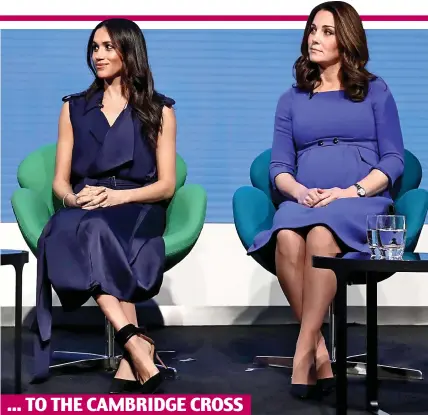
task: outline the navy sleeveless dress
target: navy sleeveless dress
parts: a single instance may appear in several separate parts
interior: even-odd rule
[[[368,252],[366,229],[366,219],[368,214],[386,214],[393,202],[391,196],[391,188],[404,171],[404,146],[397,107],[391,91],[382,79],[376,78],[370,82],[367,96],[363,102],[354,102],[346,98],[343,90],[317,93],[312,96],[293,87],[280,96],[276,111],[274,136],[270,166],[270,180],[273,187],[273,197],[279,207],[275,214],[272,227],[257,234],[247,252],[252,254],[267,245],[280,229],[300,229],[320,225],[329,228],[346,250]],[[388,189],[373,197],[351,198],[338,199],[321,208],[309,208],[280,193],[275,184],[275,177],[282,173],[289,173],[295,177],[296,181],[309,188],[348,188],[368,175],[372,169],[381,170],[389,179]]]
[[[57,294],[65,311],[76,310],[94,295],[102,293],[109,294],[121,300],[136,303],[150,299],[159,292],[163,279],[165,252],[163,236],[166,224],[166,212],[167,202],[154,203],[131,203],[87,211],[80,208],[62,208],[55,213],[45,227],[38,242],[36,317],[33,328],[37,334],[35,342],[35,381],[47,377],[50,363],[51,313],[52,304],[51,287]],[[74,192],[78,193],[85,185],[103,186],[115,189],[131,189],[149,185],[157,180],[156,156],[148,141],[141,131],[141,124],[131,106],[125,107],[111,127],[101,109],[103,91],[99,91],[86,100],[84,93],[67,96],[63,100],[69,102],[70,116],[74,138],[71,172],[71,182]],[[157,97],[166,106],[170,107],[176,102],[158,93]]]

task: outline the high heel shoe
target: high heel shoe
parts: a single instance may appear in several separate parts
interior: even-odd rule
[[[132,380],[117,378],[113,378],[110,385],[109,394],[132,394],[140,392],[141,384],[138,380]],[[134,372],[132,365],[132,361],[130,355],[125,349],[121,358],[126,360],[130,366],[132,371]],[[147,329],[143,326],[139,326],[138,328],[143,334],[147,335]]]
[[[111,383],[110,387],[109,394],[131,394],[140,393],[141,388],[141,384],[139,381],[133,380],[128,380],[124,379],[114,378]]]
[[[327,396],[331,394],[335,389],[336,385],[336,379],[333,377],[328,377],[330,378],[326,378],[318,379],[317,382],[316,386],[322,396]]]
[[[157,374],[151,377],[146,382],[142,383],[137,380],[133,381],[119,379],[115,379],[111,388],[114,391],[123,388],[129,389],[133,392],[138,392],[144,394],[153,394],[157,390],[164,380],[160,371]],[[139,336],[149,343],[151,347],[150,354],[153,360],[155,356],[161,363],[165,368],[165,366],[155,352],[154,341],[149,337],[145,335],[145,329],[141,329],[132,324],[128,324],[118,331],[115,336],[115,339],[124,351],[124,355],[129,356],[131,363],[132,359],[129,352],[125,351],[125,345],[129,339],[135,335]],[[134,365],[130,364],[133,371],[136,372]],[[120,391],[112,393],[121,393]],[[138,377],[138,373],[134,374]]]
[[[294,397],[303,400],[309,399],[313,399],[318,397],[316,385],[296,384],[291,384],[290,390],[290,394]]]
[[[139,389],[141,388],[141,383],[137,380],[130,380],[118,378],[113,378],[110,385],[109,394],[128,394],[139,393]],[[123,359],[127,360],[132,370],[132,363],[128,352],[124,351],[122,358]]]

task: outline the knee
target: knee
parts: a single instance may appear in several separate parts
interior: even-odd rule
[[[79,228],[86,231],[90,235],[99,234],[103,233],[106,229],[106,223],[104,218],[102,214],[97,211],[92,211],[85,215],[81,220]]]
[[[286,230],[280,230],[277,235],[277,245],[276,243],[277,252],[286,257],[290,261],[297,262],[300,255],[305,252],[301,248],[301,243],[303,240],[295,231],[284,229]]]
[[[307,250],[313,253],[325,253],[330,250],[332,253],[336,252],[336,247],[337,245],[333,233],[327,228],[323,226],[316,226],[308,232],[306,242],[307,246]]]

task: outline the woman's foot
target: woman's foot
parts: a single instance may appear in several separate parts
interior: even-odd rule
[[[326,396],[332,393],[335,387],[335,380],[332,369],[330,357],[326,346],[324,337],[321,335],[317,346],[316,359],[317,386],[318,392],[321,396]]]
[[[109,393],[112,394],[138,393],[141,386],[141,384],[135,377],[131,366],[129,362],[129,357],[126,352],[120,361],[119,367],[111,383]]]
[[[316,355],[315,359],[316,363],[316,376],[318,380],[323,379],[328,379],[333,378],[333,374],[332,369],[330,357],[326,345],[324,337],[321,334],[317,346]]]
[[[131,381],[136,381],[133,371],[127,357],[123,357],[120,362],[118,369],[113,379],[117,379]]]
[[[290,394],[299,399],[310,399],[315,397],[317,391],[316,386],[315,356],[315,350],[308,348],[306,350],[302,347],[297,347],[293,362],[293,370],[291,382]]]
[[[134,370],[135,376],[140,383],[144,383],[154,376],[158,374],[159,371],[154,362],[153,357],[154,350],[151,349],[155,347],[142,337],[136,335],[129,339],[125,346],[127,350],[131,356],[132,360],[132,365]]]
[[[163,381],[163,377],[154,363],[154,344],[153,340],[146,336],[142,329],[138,328],[132,324],[128,324],[120,329],[116,334],[115,338],[118,343],[124,350],[124,355],[127,359],[134,376],[137,381],[132,383],[137,385],[140,393],[154,393]],[[116,383],[122,382],[126,382],[129,387],[130,382],[117,380]],[[135,387],[132,384],[131,388]]]
[[[315,347],[316,343],[309,338],[304,339],[300,334],[296,346],[296,351],[294,356],[293,361],[292,384],[301,385],[314,385],[317,378],[315,368],[315,355],[316,351]]]

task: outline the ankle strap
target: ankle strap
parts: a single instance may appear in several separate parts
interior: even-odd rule
[[[144,327],[141,327],[137,328],[139,335],[150,344],[153,345],[155,344],[153,340],[147,335],[147,331]]]
[[[115,335],[115,339],[119,345],[123,348],[129,339],[135,335],[139,333],[139,329],[134,325],[132,324],[128,324],[120,329]]]

